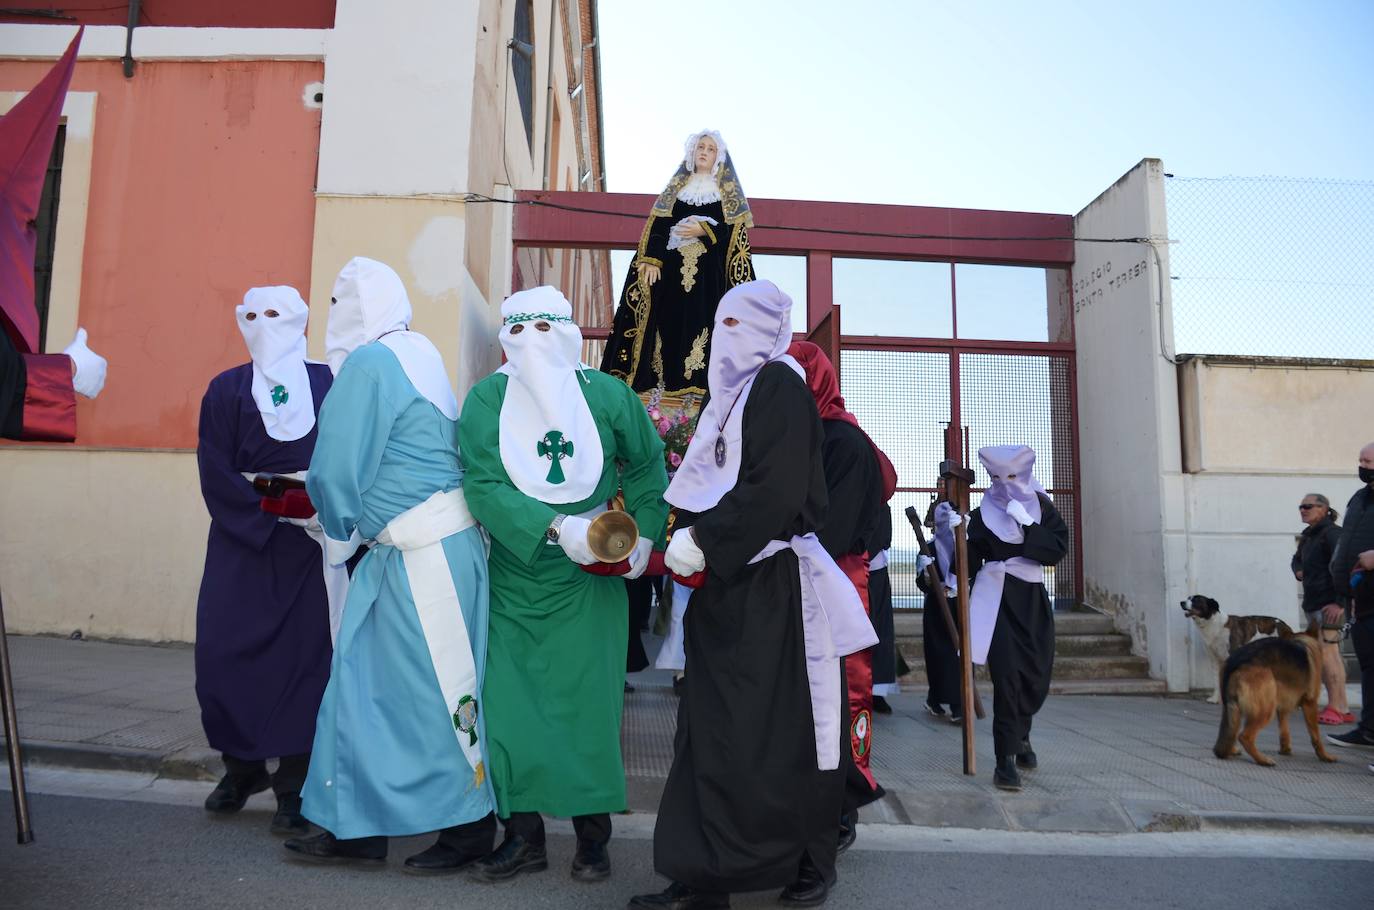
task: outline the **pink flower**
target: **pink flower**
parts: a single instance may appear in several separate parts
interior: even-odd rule
[[[669,463],[676,468],[682,463],[682,456],[676,452],[672,452],[669,456]]]
[[[656,408],[648,408],[648,415],[650,419],[656,422],[661,418],[661,412]]]
[[[689,418],[687,414],[684,413],[679,415],[678,424],[686,426],[689,422]]]
[[[658,422],[658,430],[660,434],[666,434],[672,427],[672,422],[665,417]]]

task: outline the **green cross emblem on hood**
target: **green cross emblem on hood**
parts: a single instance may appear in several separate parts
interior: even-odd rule
[[[277,385],[271,389],[271,397],[274,406],[279,407],[284,404],[289,400],[289,394],[284,385]]]
[[[574,456],[574,443],[570,440],[565,440],[563,434],[556,430],[550,430],[537,445],[537,453],[539,457],[550,459],[551,465],[546,481],[552,484],[562,484],[566,479],[560,463],[563,458]]]

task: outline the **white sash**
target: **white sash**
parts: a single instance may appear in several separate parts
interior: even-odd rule
[[[993,561],[984,563],[975,577],[969,603],[971,650],[972,663],[980,665],[986,664],[989,649],[1000,607],[1005,579],[1008,574],[1028,583],[1044,583],[1044,565],[1024,557],[1014,557],[1005,561]]]
[[[844,708],[840,674],[840,658],[876,645],[879,641],[854,585],[824,549],[814,532],[785,541],[773,540],[750,561],[750,565],[769,558],[784,549],[791,549],[797,554],[801,588],[806,664],[813,714],[818,770],[833,770],[839,767]]]
[[[654,664],[656,669],[682,671],[685,667],[685,615],[693,589],[675,581],[671,581],[671,617],[668,630]]]
[[[478,684],[476,666],[459,599],[442,543],[443,539],[475,525],[461,489],[438,493],[396,517],[377,535],[377,543],[400,550],[412,595],[433,666],[457,741],[474,773],[475,783],[480,785],[485,775],[478,736]]]
[[[321,547],[323,578],[326,589],[331,646],[336,644],[348,591],[349,577],[342,561],[332,565],[326,536],[317,521],[312,524],[297,524]],[[278,475],[304,481],[308,475],[306,471]],[[257,477],[257,472],[242,472],[242,476],[251,483]]]

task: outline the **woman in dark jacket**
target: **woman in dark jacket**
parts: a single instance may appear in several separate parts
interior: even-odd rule
[[[1307,616],[1307,626],[1319,621],[1321,630],[1323,665],[1322,676],[1328,695],[1328,705],[1318,716],[1321,724],[1347,724],[1355,721],[1349,710],[1346,694],[1346,675],[1340,651],[1341,630],[1344,624],[1344,610],[1340,605],[1329,566],[1342,529],[1336,523],[1339,516],[1324,495],[1308,494],[1299,506],[1301,518],[1308,527],[1302,532],[1297,549],[1291,561],[1292,570],[1303,586],[1303,609]]]

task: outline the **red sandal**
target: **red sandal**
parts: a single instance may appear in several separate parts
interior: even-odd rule
[[[1328,706],[1317,716],[1318,723],[1324,725],[1340,725],[1347,722],[1342,714],[1334,710],[1334,708]]]

